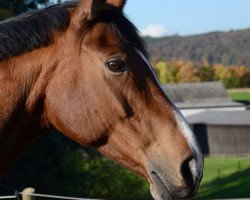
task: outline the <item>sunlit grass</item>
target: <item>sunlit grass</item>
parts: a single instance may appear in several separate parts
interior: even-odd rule
[[[232,90],[228,90],[228,94],[232,100],[237,101],[250,101],[250,89],[234,89]]]
[[[205,161],[204,174],[199,193],[195,199],[208,199],[229,198],[245,198],[250,197],[250,157],[230,158],[226,158],[220,157],[222,158],[206,158]]]

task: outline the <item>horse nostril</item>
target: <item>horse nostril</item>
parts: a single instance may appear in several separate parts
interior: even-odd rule
[[[183,177],[183,178],[186,182],[187,184],[192,186],[194,185],[196,181],[195,168],[195,164],[196,162],[194,158],[192,157],[194,156],[191,156],[189,157],[182,163],[181,168],[181,173]]]
[[[151,174],[154,176],[158,175],[157,174],[157,172],[155,171],[151,171]]]
[[[158,175],[156,171],[151,171],[151,175],[154,177],[158,177]]]

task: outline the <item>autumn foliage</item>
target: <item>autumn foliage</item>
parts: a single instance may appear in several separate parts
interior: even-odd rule
[[[210,65],[206,63],[200,64],[196,64],[192,62],[174,61],[167,62],[165,61],[161,61],[155,64],[155,69],[158,76],[160,80],[163,84],[170,83],[181,83],[192,82],[215,81],[221,81],[226,88],[250,87],[250,69],[244,66],[234,66],[214,65]]]

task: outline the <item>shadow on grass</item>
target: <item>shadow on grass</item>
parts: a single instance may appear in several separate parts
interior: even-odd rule
[[[250,196],[250,168],[243,170],[233,174],[230,176],[223,178],[218,178],[211,182],[207,184],[202,185],[199,193],[195,199],[212,199],[235,198],[249,198]]]

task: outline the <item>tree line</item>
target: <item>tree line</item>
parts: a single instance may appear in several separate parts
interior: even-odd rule
[[[226,88],[241,88],[250,87],[250,69],[245,66],[226,66],[219,64],[211,65],[207,63],[197,64],[191,61],[187,62],[181,61],[160,61],[155,64],[156,73],[163,84],[172,83],[200,82],[209,81],[221,81]]]
[[[40,7],[48,5],[52,3],[50,0],[0,0],[0,20],[3,20],[10,17],[15,16],[17,15],[33,9],[37,9],[40,5]],[[55,3],[59,3],[60,1],[61,0],[52,1]]]
[[[207,62],[212,65],[220,63],[226,66],[236,65],[238,66],[243,65],[250,68],[250,29],[245,29],[241,30],[224,32],[215,32],[198,35],[181,37],[183,36],[169,36],[161,38],[145,38],[153,62],[157,62],[162,60],[166,60],[171,61],[178,60],[198,62]]]

